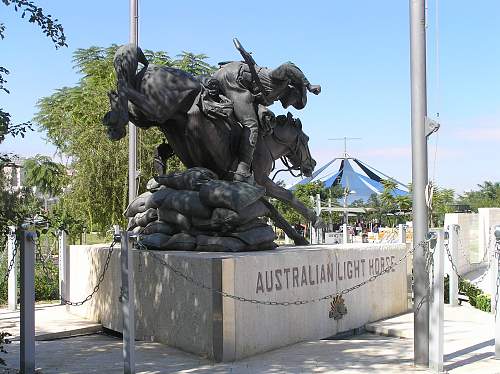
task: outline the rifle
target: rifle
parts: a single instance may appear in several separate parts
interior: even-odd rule
[[[239,51],[245,62],[248,66],[253,80],[257,86],[257,87],[260,92],[260,94],[264,100],[265,105],[269,105],[273,103],[269,101],[266,92],[261,82],[255,69],[256,63],[250,53],[246,51],[237,38],[233,38],[233,42],[237,50]]]

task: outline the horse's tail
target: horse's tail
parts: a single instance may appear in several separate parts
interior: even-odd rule
[[[138,83],[136,78],[138,65],[140,63],[144,66],[143,70],[148,66],[148,62],[142,50],[137,46],[133,44],[127,44],[118,48],[114,57],[114,65],[117,77],[117,90],[109,92],[109,97],[111,110],[103,117],[103,124],[108,127],[108,134],[111,138],[118,139],[125,135],[124,126],[129,122],[127,88],[136,88]]]
[[[131,86],[135,88],[136,84],[136,75],[139,62],[145,67],[148,67],[148,62],[141,48],[133,44],[127,44],[118,48],[114,57],[114,65],[118,81],[122,80]]]

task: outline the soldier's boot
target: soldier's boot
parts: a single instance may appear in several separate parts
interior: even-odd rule
[[[254,177],[251,168],[253,157],[258,135],[258,129],[254,128],[244,127],[239,152],[240,157],[238,166],[234,174],[233,180],[245,182],[250,184],[255,185]]]
[[[243,161],[240,161],[238,165],[236,170],[234,174],[233,180],[236,181],[245,182],[254,185],[255,183],[254,177],[249,164]]]

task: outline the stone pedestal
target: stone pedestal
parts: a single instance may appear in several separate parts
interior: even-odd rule
[[[135,270],[136,338],[157,341],[218,361],[232,361],[301,341],[325,338],[337,333],[364,326],[364,324],[407,311],[407,264],[404,260],[396,269],[344,296],[347,314],[337,321],[329,317],[330,300],[318,301],[303,305],[279,306],[257,304],[235,300],[189,282],[158,262],[148,251],[136,251],[134,260]],[[154,252],[173,267],[206,287],[254,300],[290,301],[315,299],[338,292],[366,280],[403,256],[407,247],[402,244],[353,244],[349,245],[323,245],[303,247],[283,247],[269,252],[226,253]],[[70,308],[73,313],[101,322],[104,327],[120,332],[122,324],[121,308],[118,299],[120,292],[119,250],[114,250],[109,269],[101,288],[91,301],[83,306]],[[71,246],[71,298],[75,301],[82,299],[90,292],[103,266],[107,250],[102,246]]]

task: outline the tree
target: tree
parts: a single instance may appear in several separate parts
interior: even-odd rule
[[[440,188],[436,186],[434,189],[431,207],[429,210],[430,220],[430,225],[434,227],[440,227],[444,224],[444,220],[445,214],[453,211],[454,195],[455,193],[453,189],[444,188]]]
[[[494,182],[486,181],[482,184],[478,184],[479,190],[475,191],[473,190],[465,193],[459,197],[459,202],[462,204],[466,204],[470,206],[473,211],[477,212],[478,208],[491,207],[500,207],[500,182]]]
[[[68,181],[66,169],[63,165],[52,161],[50,157],[44,156],[38,154],[35,157],[27,159],[24,163],[25,175],[25,184],[29,187],[36,187],[38,191],[47,196],[56,196],[61,194]]]
[[[397,183],[393,180],[382,180],[383,190],[380,195],[372,194],[367,203],[367,206],[374,209],[373,213],[368,214],[368,219],[373,219],[377,218],[380,224],[394,227],[396,224],[405,222],[406,220],[410,218],[410,214],[408,214],[412,207],[412,203],[410,195],[396,195],[395,191],[397,187]]]
[[[339,186],[333,186],[330,188],[325,188],[323,183],[319,181],[297,186],[297,187],[293,192],[296,198],[309,208],[311,209],[315,209],[315,202],[311,201],[312,196],[314,200],[317,194],[320,194],[320,198],[322,202],[322,206],[326,206],[325,202],[330,198],[335,206],[335,201],[342,196],[342,188]],[[286,203],[279,201],[275,204],[277,208],[287,221],[291,223],[291,224],[304,223],[308,224],[310,222],[304,222],[305,219],[296,211]],[[329,219],[332,216],[328,213],[323,212],[322,215],[323,220]],[[283,185],[282,182],[277,184]]]
[[[108,140],[101,119],[109,109],[108,92],[116,87],[116,79],[113,64],[113,58],[118,45],[113,45],[107,48],[95,47],[77,50],[74,55],[75,69],[83,76],[77,86],[60,88],[53,95],[40,99],[35,120],[41,129],[46,131],[48,139],[63,153],[72,160],[71,167],[74,171],[65,199],[66,209],[79,219],[85,221],[90,231],[104,232],[113,224],[125,224],[123,213],[127,205],[128,187],[127,181],[128,169],[128,137],[115,142]],[[141,173],[139,192],[144,191],[147,180],[154,174],[152,162],[155,148],[165,137],[156,127],[146,130],[138,129],[138,167]],[[172,60],[167,53],[162,51],[156,52],[145,50],[145,56],[153,63],[177,67],[182,63],[182,67],[189,72],[197,74],[210,74],[215,68],[204,62],[206,55],[190,55],[179,60]],[[175,170],[183,166],[177,158],[168,163],[169,170]]]
[[[2,161],[0,163],[0,248],[5,248],[5,239],[8,232],[8,226],[12,225],[17,226],[23,223],[26,218],[42,212],[40,202],[35,196],[31,188],[23,188],[17,191],[13,191],[9,186],[10,182],[4,171],[4,167],[9,166],[10,162]]]
[[[56,48],[67,46],[64,31],[62,26],[57,19],[53,19],[51,15],[46,15],[42,8],[38,7],[33,1],[21,0],[2,0],[7,7],[13,6],[14,11],[21,13],[21,18],[26,19],[31,23],[38,25],[44,34],[49,37]],[[20,134],[23,138],[26,131],[32,129],[30,122],[18,124],[13,124],[9,113],[0,108],[0,143],[4,140],[6,135],[16,136]],[[0,65],[0,91],[9,92],[5,85],[6,81],[5,76],[11,72],[6,68]],[[0,22],[0,39],[4,39],[6,29],[4,24]],[[0,157],[5,160],[8,160],[8,156],[3,154]]]

